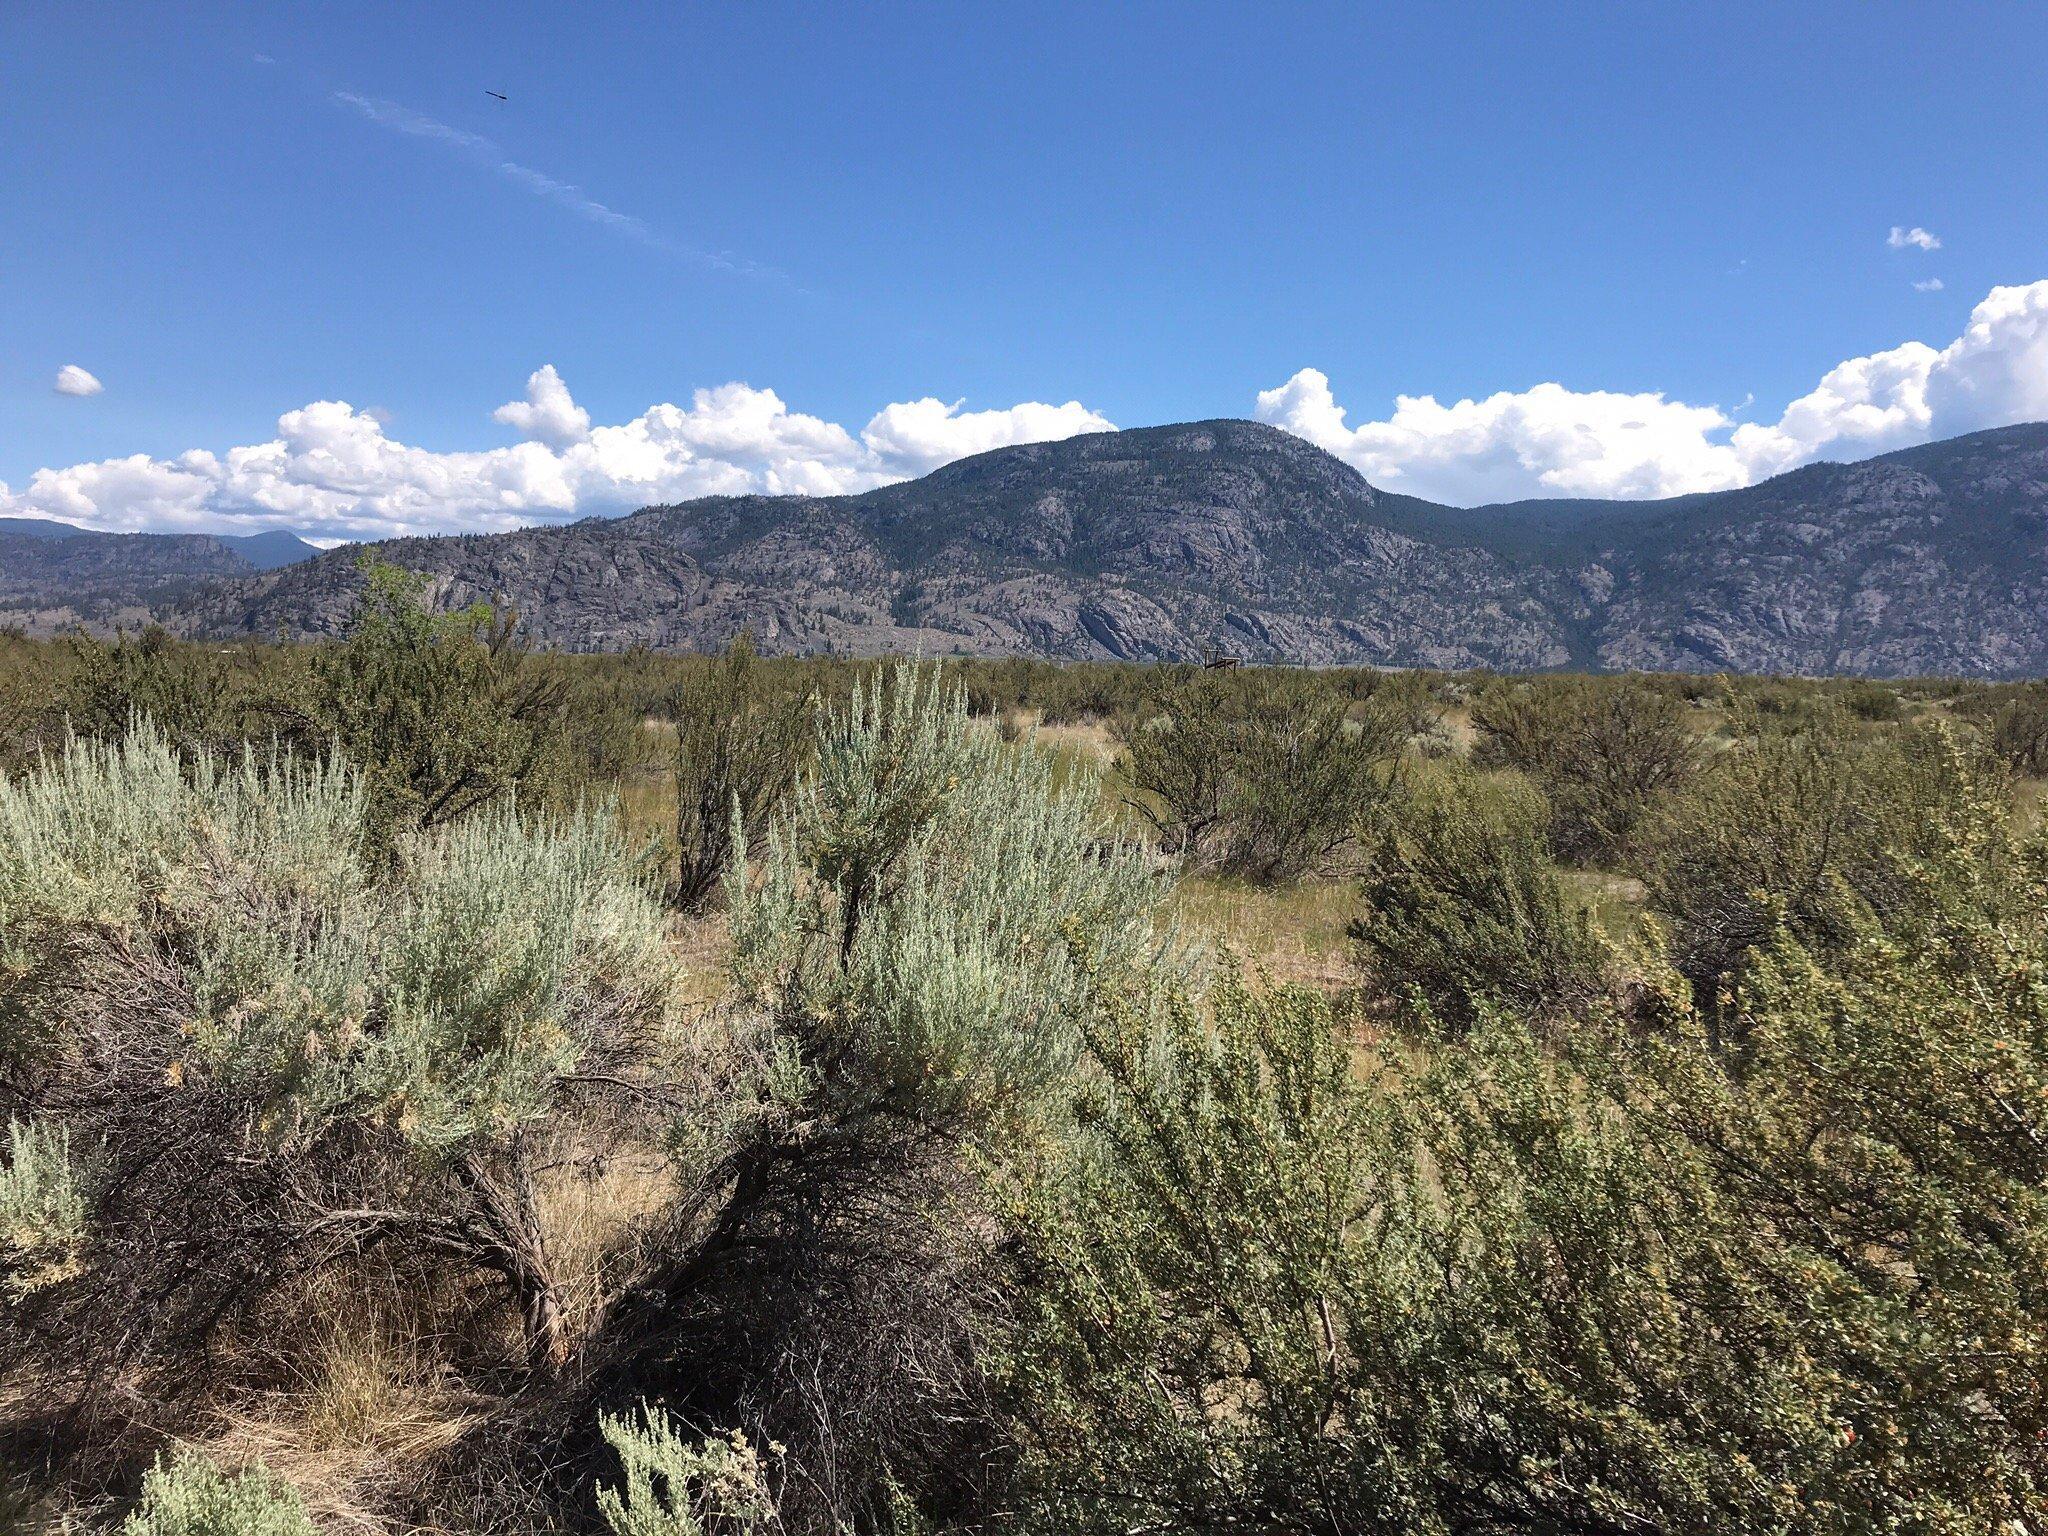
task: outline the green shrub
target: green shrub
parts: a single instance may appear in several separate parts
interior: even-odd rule
[[[668,709],[677,731],[675,755],[678,863],[674,898],[685,911],[699,911],[719,886],[734,855],[731,839],[735,825],[755,830],[755,845],[741,852],[759,854],[759,839],[803,765],[813,723],[808,700],[769,686],[758,667],[751,638],[742,634],[717,663],[676,693]]]
[[[1992,715],[1987,734],[1989,749],[2019,775],[2032,778],[2048,777],[2048,685],[2036,684],[2019,691]]]
[[[312,652],[294,737],[308,751],[334,746],[362,773],[380,830],[433,829],[517,792],[534,802],[562,785],[576,736],[564,672],[527,652],[517,641],[516,618],[481,605],[446,615],[429,610],[425,578],[365,557],[365,595],[346,642]]]
[[[1126,732],[1121,772],[1136,793],[1131,802],[1155,825],[1165,847],[1192,866],[1270,884],[1320,871],[1350,843],[1388,793],[1393,761],[1422,724],[1419,700],[1390,690],[1353,709],[1330,688],[1262,675],[1252,678],[1212,671],[1192,673],[1165,693],[1162,714]]]
[[[65,642],[69,660],[61,690],[61,710],[71,731],[100,739],[119,739],[137,717],[147,717],[184,752],[231,750],[243,741],[269,735],[278,725],[267,688],[292,674],[290,663],[265,665],[260,652],[181,644],[160,628],[152,625],[135,635],[121,634],[108,642],[77,634]]]
[[[196,1452],[185,1452],[168,1462],[160,1460],[144,1477],[140,1502],[121,1527],[122,1536],[317,1536],[300,1498],[290,1485],[259,1466],[234,1474],[225,1473],[210,1459]]]
[[[0,632],[0,777],[19,772],[61,736],[61,689],[51,647],[38,645],[18,635]]]
[[[1924,726],[1886,737],[1863,736],[1835,715],[1805,729],[1746,733],[1662,813],[1645,838],[1644,866],[1650,905],[1668,919],[1673,962],[1695,987],[1700,1008],[1711,1016],[1750,955],[1782,930],[1823,951],[1844,939],[1860,906],[1886,913],[1894,905],[1895,851],[1916,849],[1930,823],[1945,807],[1989,792],[1997,775],[1942,728]]]
[[[1549,860],[1543,829],[1545,810],[1541,797],[1519,779],[1484,776],[1448,763],[1419,778],[1385,820],[1361,884],[1365,910],[1348,927],[1369,976],[1393,997],[1419,1003],[1439,1023],[1454,1030],[1471,1026],[1485,1007],[1503,1007],[1522,1015],[1555,1018],[1579,1014],[1605,996],[1612,961],[1584,906],[1565,890]]]
[[[1896,687],[1877,682],[1858,680],[1845,684],[1836,693],[1836,703],[1853,718],[1871,723],[1893,723],[1905,718],[1904,702]]]
[[[1405,1371],[1425,1357],[1407,1301],[1421,1268],[1412,1174],[1398,1170],[1390,1100],[1361,1090],[1328,1000],[1303,989],[1255,995],[1227,982],[1208,1000],[1115,998],[1085,1026],[1092,1073],[1078,1080],[1076,1114],[1090,1134],[1071,1151],[1057,1142],[1037,1160],[1010,1217],[1018,1250],[1017,1307],[999,1356],[1020,1464],[1022,1529],[1046,1532],[1419,1529],[1399,1455],[1373,1443],[1384,1421],[1409,1407],[1426,1416],[1439,1381]],[[1405,1379],[1379,1402],[1352,1384],[1378,1370]]]
[[[1549,801],[1549,840],[1558,857],[1574,863],[1603,863],[1622,853],[1657,800],[1692,776],[1700,755],[1680,698],[1632,680],[1575,679],[1535,683],[1493,684],[1472,705],[1472,723],[1479,736],[1472,757],[1481,766],[1508,766],[1530,775]]]
[[[1517,1020],[1484,1014],[1466,1039],[1416,1051],[1351,1043],[1356,1022],[1305,989],[1117,1004],[1091,1015],[1078,1113],[1090,1136],[1033,1164],[1015,1214],[1018,1302],[1002,1359],[1023,1529],[1051,1533],[1131,1531],[1873,1531],[1984,1532],[2031,1520],[2048,1494],[2048,1375],[2038,1323],[2048,1279],[2048,845],[2009,856],[1997,800],[1959,801],[1894,868],[1900,899],[1885,924],[1866,914],[1825,962],[1782,934],[1743,987],[1740,1053],[1719,1052],[1682,1006],[1663,1001],[1654,1027],[1603,1017],[1548,1045]]]

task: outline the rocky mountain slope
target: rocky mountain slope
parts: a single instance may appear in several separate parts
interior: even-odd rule
[[[315,547],[284,531],[245,536],[110,534],[81,529],[66,523],[28,518],[0,518],[0,621],[46,631],[74,623],[99,624],[140,621],[153,606],[166,604],[197,585],[272,570],[319,553]]]
[[[1578,502],[1453,509],[1379,492],[1343,463],[1291,435],[1252,422],[1216,421],[1089,436],[980,454],[919,480],[855,496],[715,498],[608,519],[487,536],[391,541],[379,554],[432,575],[437,601],[457,606],[483,597],[516,605],[537,642],[572,649],[711,647],[750,627],[767,650],[1190,659],[1212,645],[1250,659],[1407,665],[2016,675],[2048,672],[2048,426],[2010,427],[1850,465],[1816,465],[1743,490],[1655,503]],[[344,628],[358,581],[353,552],[341,551],[195,593],[176,606],[176,622],[194,633],[332,635]]]

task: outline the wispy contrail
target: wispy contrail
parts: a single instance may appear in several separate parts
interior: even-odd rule
[[[332,98],[352,108],[374,124],[399,133],[442,143],[529,191],[578,215],[658,250],[741,275],[788,280],[780,272],[740,258],[679,245],[654,231],[644,220],[612,208],[589,196],[579,187],[511,159],[493,139],[442,122],[397,103],[348,91],[333,91]]]

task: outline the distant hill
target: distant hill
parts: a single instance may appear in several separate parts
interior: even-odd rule
[[[157,608],[174,601],[197,584],[270,571],[320,553],[316,547],[286,531],[274,531],[245,536],[109,534],[42,519],[0,517],[0,621],[46,631],[74,623],[97,625],[143,622]]]
[[[290,531],[272,530],[248,535],[216,536],[224,544],[258,570],[273,570],[313,557],[321,550]]]
[[[714,498],[607,519],[493,535],[392,541],[380,553],[431,575],[437,601],[453,606],[484,598],[512,603],[540,643],[571,649],[708,648],[749,627],[767,650],[1187,659],[1214,645],[1249,659],[1452,667],[1566,667],[2009,676],[2048,673],[2048,425],[2008,427],[1851,464],[1816,464],[1746,489],[1656,502],[1528,502],[1459,510],[1377,491],[1348,466],[1300,439],[1259,423],[1214,420],[1003,449],[954,463],[922,479],[854,496]],[[175,622],[194,633],[332,635],[344,629],[359,582],[353,552],[341,551],[186,593],[173,605]]]
[[[84,531],[71,525],[47,519],[16,517],[0,517],[0,537],[15,536],[60,539],[76,536]]]

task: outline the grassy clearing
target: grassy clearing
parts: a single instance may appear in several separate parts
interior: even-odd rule
[[[2016,782],[2014,789],[2016,815],[2019,826],[2026,831],[2039,827],[2048,815],[2048,779],[2022,779]]]
[[[1048,725],[1029,718],[1019,720],[1040,745],[1053,752],[1056,759],[1100,771],[1108,769],[1117,755],[1118,746],[1108,725],[1101,722],[1084,722]]]
[[[1348,881],[1307,882],[1274,890],[1229,880],[1190,876],[1179,883],[1168,910],[1190,931],[1243,963],[1250,974],[1264,973],[1276,982],[1305,984],[1333,992],[1355,985],[1356,978],[1343,931],[1356,906],[1355,895]]]
[[[1641,880],[1628,875],[1598,870],[1558,867],[1559,879],[1585,903],[1596,925],[1609,940],[1617,944],[1626,944],[1637,932],[1647,891]]]

